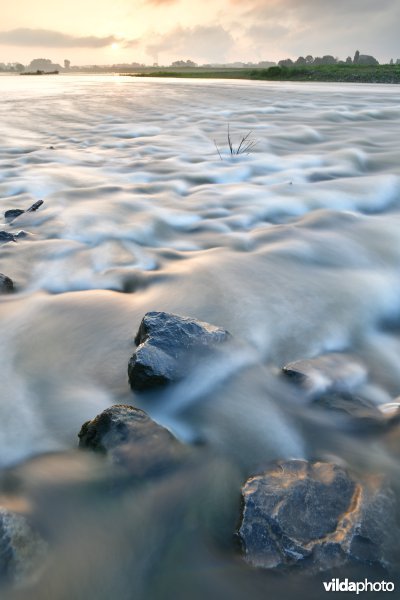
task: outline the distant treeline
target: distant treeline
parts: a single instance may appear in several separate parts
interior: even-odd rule
[[[98,65],[72,66],[69,60],[64,60],[63,66],[45,58],[38,58],[33,60],[26,66],[18,62],[10,63],[0,62],[0,72],[20,72],[41,70],[45,72],[61,71],[70,72],[85,72],[89,71],[96,72],[138,72],[149,69],[160,68],[158,63],[151,66],[136,62],[110,65]],[[357,49],[353,58],[348,56],[345,61],[331,55],[326,55],[314,57],[312,55],[300,56],[295,60],[288,58],[278,62],[278,67],[295,68],[311,66],[334,65],[375,66],[380,64],[373,55],[361,54]],[[200,65],[190,60],[177,60],[166,66],[160,67],[164,69],[185,69],[189,70],[206,69],[246,69],[250,68],[265,69],[272,67],[277,67],[277,63],[270,61],[261,61],[257,63],[247,62],[222,63],[204,64]],[[400,65],[400,59],[391,59],[390,64]]]
[[[278,61],[278,65],[281,67],[304,66],[309,65],[313,65],[317,66],[322,65],[345,64],[349,64],[365,66],[372,66],[379,65],[378,59],[370,55],[362,54],[357,50],[353,59],[349,55],[345,61],[341,60],[331,55],[325,55],[321,57],[313,57],[312,55],[302,56],[299,57],[294,61],[290,58]],[[400,64],[400,59],[396,59],[396,64]],[[393,58],[390,64],[394,64]]]

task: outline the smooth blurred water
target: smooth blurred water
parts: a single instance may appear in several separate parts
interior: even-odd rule
[[[333,413],[316,413],[302,393],[282,379],[280,368],[290,361],[330,352],[353,353],[365,366],[369,376],[359,393],[379,405],[400,396],[400,110],[396,85],[302,84],[192,80],[164,80],[109,76],[5,77],[0,78],[1,97],[0,194],[2,209],[23,208],[42,198],[44,206],[1,227],[9,232],[27,231],[27,237],[0,247],[0,271],[14,279],[18,294],[0,297],[0,464],[7,468],[47,451],[73,450],[81,424],[115,402],[128,402],[140,406],[184,441],[205,443],[207,457],[199,479],[207,490],[215,486],[221,501],[208,501],[228,522],[221,537],[229,545],[226,531],[234,530],[240,482],[271,458],[336,457],[352,468],[398,475],[398,439],[358,437],[345,431]],[[55,521],[69,517],[60,490],[69,489],[75,508],[73,535],[65,531],[51,573],[34,598],[81,598],[108,564],[110,590],[120,581],[121,588],[115,597],[100,582],[93,597],[104,598],[160,597],[168,587],[166,572],[184,593],[192,598],[200,577],[204,583],[199,597],[220,589],[219,596],[243,598],[249,589],[261,599],[272,584],[286,597],[297,597],[297,579],[272,583],[244,568],[238,559],[212,553],[187,527],[176,551],[160,558],[160,589],[143,566],[137,565],[138,589],[129,586],[118,568],[132,541],[123,529],[128,519],[133,529],[148,518],[153,526],[138,535],[137,556],[152,536],[154,548],[164,548],[170,516],[157,517],[161,497],[177,499],[185,482],[164,483],[161,490],[142,492],[135,511],[125,497],[124,509],[101,494],[89,524],[87,500],[70,480],[68,461],[62,454],[52,459],[52,478],[36,485],[36,467],[42,475],[48,466],[22,467],[21,485],[27,497],[38,495],[37,510],[47,513],[55,497],[62,507]],[[143,315],[149,310],[164,310],[204,320],[230,330],[236,342],[217,359],[177,386],[148,399],[132,394],[127,381],[127,362],[134,348],[133,339]],[[250,153],[231,157],[227,139],[228,124],[235,146],[248,131],[257,143]],[[194,551],[183,575],[178,564],[186,545]],[[94,530],[107,514],[107,540]],[[305,597],[323,597],[318,587],[304,592]],[[71,556],[71,547],[81,548],[75,561]],[[85,477],[91,482],[92,465],[88,465]],[[75,591],[67,587],[73,572]]]

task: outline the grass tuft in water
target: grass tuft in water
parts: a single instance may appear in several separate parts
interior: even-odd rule
[[[252,149],[254,148],[257,143],[257,141],[251,138],[252,132],[250,131],[245,135],[241,139],[235,148],[230,131],[230,127],[228,123],[227,140],[229,151],[231,156],[243,154],[249,154]],[[215,146],[221,160],[223,160],[220,150],[215,140],[214,141]]]

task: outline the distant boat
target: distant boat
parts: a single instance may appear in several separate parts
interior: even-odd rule
[[[40,70],[35,71],[37,72],[21,72],[20,75],[58,75],[59,73],[59,71],[57,70],[49,72]]]

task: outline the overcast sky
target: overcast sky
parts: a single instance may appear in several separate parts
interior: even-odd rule
[[[3,7],[0,28],[0,62],[20,62],[27,64],[34,58],[50,58],[57,64],[68,58],[74,64],[106,64],[132,61],[166,64],[178,59],[190,59],[200,63],[213,62],[276,60],[310,54],[314,56],[330,54],[344,59],[358,49],[362,53],[375,55],[382,63],[400,57],[399,27],[400,19],[400,0],[60,0],[12,0]]]

